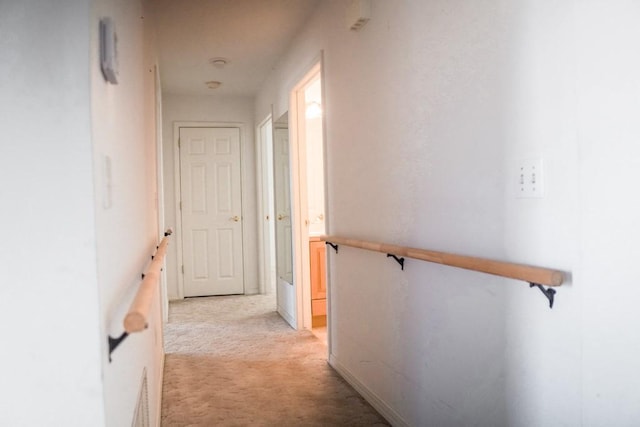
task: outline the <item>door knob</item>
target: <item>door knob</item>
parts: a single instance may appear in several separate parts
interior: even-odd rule
[[[240,221],[240,217],[238,216],[233,216],[235,217],[231,217],[230,220],[232,220],[236,222],[239,222]]]
[[[280,214],[279,214],[277,218],[278,220],[282,220],[288,218],[288,216]]]

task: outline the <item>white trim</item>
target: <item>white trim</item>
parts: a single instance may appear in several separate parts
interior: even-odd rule
[[[258,234],[258,288],[260,294],[266,294],[266,282],[267,278],[265,265],[266,263],[264,235],[264,223],[265,209],[263,201],[264,196],[263,179],[264,170],[263,165],[263,147],[262,129],[270,119],[270,115],[256,126],[255,133],[255,138],[256,142],[255,146],[256,166],[256,190],[258,214],[257,228]]]
[[[328,179],[329,175],[328,170],[328,155],[327,132],[327,105],[325,94],[325,74],[324,51],[320,51],[320,58],[321,95],[321,102],[323,110],[322,128],[323,140],[323,178],[324,200],[325,234],[329,235],[331,217],[329,214],[329,197],[328,188],[329,190]],[[327,320],[327,354],[331,356],[333,347],[332,321],[331,287],[330,262],[329,256],[327,255],[325,269],[326,288]]]
[[[179,130],[182,124],[181,122],[174,122],[173,127],[173,136],[174,142],[173,146],[174,170],[174,196],[175,222],[175,233],[174,238],[176,249],[176,261],[177,277],[178,281],[177,285],[178,297],[180,299],[184,299],[184,279],[182,271],[183,250],[182,241],[182,219],[180,206],[181,196],[181,184],[179,138]]]
[[[269,184],[269,169],[266,165],[269,159],[267,141],[263,137],[263,129],[271,122],[271,132],[273,135],[273,120],[271,112],[260,122],[256,128],[256,179],[258,215],[258,240],[259,292],[262,294],[268,294],[270,289],[277,288],[276,281],[276,277],[271,274],[271,252],[275,251],[275,243],[269,238],[265,240],[265,218],[269,215],[269,221],[274,221],[274,214],[271,210],[268,201],[265,207],[265,200],[269,198],[269,192],[267,188]]]
[[[154,99],[155,103],[154,108],[156,151],[156,199],[158,243],[163,237],[166,230],[164,186],[164,163],[162,119],[162,95],[159,70],[158,64],[154,64]],[[160,277],[161,305],[161,315],[163,324],[168,322],[168,313],[169,301],[167,291],[167,287],[166,268],[163,268]]]
[[[302,242],[308,241],[308,235],[303,224],[303,215],[301,193],[303,187],[300,174],[301,164],[301,157],[299,148],[300,140],[298,132],[297,96],[299,89],[299,84],[290,91],[289,110],[290,155],[291,173],[291,202],[292,210],[291,214],[292,226],[292,241],[294,292],[296,316],[296,329],[304,329],[308,321],[304,303],[305,287],[304,273],[305,269],[304,259],[309,259],[309,245]]]
[[[392,425],[398,427],[409,427],[409,424],[393,408],[361,382],[346,368],[341,364],[333,354],[330,354],[328,364],[348,383]]]
[[[312,329],[310,282],[310,261],[308,228],[305,223],[308,210],[306,168],[306,144],[300,124],[304,120],[305,114],[305,105],[298,100],[301,95],[304,101],[304,92],[307,86],[318,77],[323,80],[322,52],[290,92],[289,109],[290,148],[291,158],[292,194],[293,251],[294,255],[294,276],[296,307],[297,329]],[[326,163],[323,170],[326,177]]]
[[[178,281],[178,299],[184,299],[184,277],[182,272],[183,252],[182,229],[182,213],[180,209],[180,202],[181,200],[179,134],[180,128],[198,127],[207,128],[238,128],[240,133],[240,157],[241,181],[242,219],[247,218],[247,208],[244,197],[245,192],[244,190],[247,172],[243,158],[243,152],[246,142],[246,125],[242,122],[219,122],[197,121],[173,121],[174,177],[175,201],[174,209],[176,214],[175,238],[177,265],[176,265]],[[242,220],[243,244],[242,256],[243,272],[243,293],[246,293],[246,278],[248,275],[248,264],[247,259],[251,259],[248,255],[251,240],[248,235],[246,228],[246,221]]]

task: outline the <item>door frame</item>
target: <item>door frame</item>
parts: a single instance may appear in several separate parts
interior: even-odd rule
[[[259,261],[259,293],[264,294],[277,294],[277,276],[271,265],[275,258],[275,243],[273,226],[275,222],[275,213],[273,209],[273,188],[272,184],[273,177],[268,175],[273,175],[273,118],[271,112],[256,126],[256,162],[257,168],[256,173],[257,179],[258,215],[260,219],[258,223]],[[262,131],[269,123],[271,127],[270,138],[265,138]]]
[[[305,220],[308,215],[307,182],[306,175],[306,143],[303,128],[299,124],[305,120],[305,105],[299,102],[300,96],[304,99],[304,92],[307,86],[319,75],[322,83],[322,105],[325,106],[325,87],[323,63],[322,51],[320,56],[316,58],[297,81],[289,93],[289,114],[290,150],[291,154],[292,204],[294,271],[294,277],[297,319],[297,329],[312,329],[311,299],[309,233]],[[329,229],[327,182],[326,141],[326,117],[324,113],[322,118],[324,163],[323,174],[325,198],[325,230]],[[327,330],[330,331],[330,281],[327,279]],[[329,348],[331,338],[329,333]]]
[[[164,165],[163,142],[163,134],[162,130],[163,126],[162,113],[162,96],[161,83],[158,64],[154,64],[154,108],[156,155],[156,193],[158,237],[161,240],[166,230],[165,212],[164,181]],[[167,287],[166,268],[163,268],[160,274],[161,306],[163,323],[168,323],[169,305],[169,300],[167,292]]]
[[[175,208],[176,222],[175,239],[177,255],[178,298],[184,299],[184,276],[182,271],[183,261],[182,216],[182,212],[180,208],[181,198],[181,184],[180,149],[179,144],[180,128],[235,128],[239,129],[240,139],[240,178],[241,204],[242,202],[241,214],[243,218],[247,217],[246,206],[243,195],[245,186],[243,152],[246,137],[245,124],[240,122],[219,122],[197,121],[177,121],[173,123],[174,178]],[[242,235],[243,247],[242,251],[243,263],[243,293],[246,294],[246,280],[248,267],[246,262],[248,249],[247,235],[245,222],[243,219],[242,223]]]

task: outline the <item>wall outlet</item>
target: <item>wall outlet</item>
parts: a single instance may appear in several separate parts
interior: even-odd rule
[[[516,171],[517,173],[515,178],[517,186],[516,191],[516,197],[521,198],[540,198],[544,197],[544,178],[543,161],[541,157],[535,158],[519,159]]]

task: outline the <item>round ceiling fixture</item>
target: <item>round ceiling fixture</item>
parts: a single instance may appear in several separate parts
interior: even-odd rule
[[[229,63],[229,59],[222,57],[214,57],[209,60],[209,63],[214,66],[219,68],[223,68],[225,66]]]
[[[222,83],[219,81],[209,81],[205,82],[206,86],[210,89],[216,89],[220,87]]]
[[[322,108],[321,104],[315,101],[311,102],[306,105],[306,112],[305,116],[309,119],[318,118],[322,116]]]

